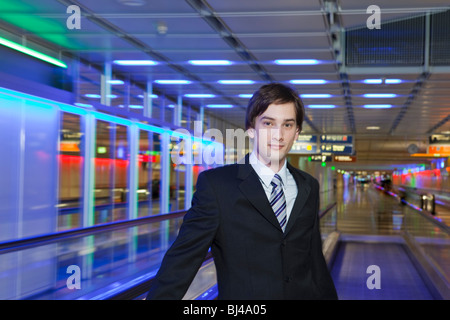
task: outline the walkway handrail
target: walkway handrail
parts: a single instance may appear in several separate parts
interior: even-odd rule
[[[0,254],[8,253],[22,250],[58,242],[58,241],[77,238],[85,236],[89,236],[98,233],[109,231],[114,231],[118,230],[146,224],[159,222],[184,216],[187,212],[187,210],[182,210],[169,213],[143,217],[130,220],[120,221],[96,225],[90,227],[80,228],[43,235],[36,236],[3,242],[0,243]],[[319,213],[319,220],[327,213],[337,204],[335,202]]]
[[[89,227],[73,229],[65,231],[58,232],[51,234],[37,236],[15,240],[3,242],[0,243],[0,254],[8,253],[22,250],[58,242],[58,241],[88,236],[98,233],[109,231],[113,231],[151,223],[154,223],[172,219],[182,217],[186,214],[187,210],[182,210],[169,213],[143,217],[130,220],[120,221],[96,225]]]
[[[324,211],[319,212],[319,219],[320,219],[328,213],[332,208],[336,206],[336,204],[338,203],[334,202],[330,204],[323,210]]]
[[[425,210],[423,210],[412,204],[408,202],[403,199],[402,202],[406,204],[408,206],[412,208],[419,214],[435,225],[439,228],[444,232],[448,234],[450,234],[450,227],[445,224],[444,222],[440,221],[434,216],[429,212]],[[388,191],[389,196],[398,197],[398,195],[392,191]],[[385,192],[386,191],[383,187],[379,186],[374,186],[378,189]]]

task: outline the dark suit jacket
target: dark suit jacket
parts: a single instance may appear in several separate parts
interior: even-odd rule
[[[319,201],[319,185],[316,179],[304,172],[293,167],[288,163],[287,167],[297,183],[298,194],[284,233],[283,233],[271,207],[257,174],[249,163],[247,154],[244,164],[233,164],[205,171],[200,174],[197,181],[197,189],[193,197],[192,206],[187,213],[177,238],[166,254],[146,299],[181,299],[184,295],[202,263],[210,246],[213,255],[217,272],[219,299],[338,299],[335,288],[322,253],[322,248],[318,217]]]

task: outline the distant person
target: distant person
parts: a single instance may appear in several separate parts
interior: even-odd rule
[[[220,167],[202,172],[198,178],[196,191],[177,238],[166,254],[147,295],[147,299],[182,299],[211,247],[217,272],[218,299],[338,299],[335,288],[323,256],[318,216],[319,206],[319,183],[313,177],[289,164],[285,158],[301,131],[304,114],[304,108],[297,92],[287,86],[275,83],[262,86],[250,99],[246,115],[246,128],[250,137],[254,142],[253,151],[245,157],[244,162]]]

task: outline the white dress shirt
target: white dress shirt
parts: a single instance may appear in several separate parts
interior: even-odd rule
[[[298,190],[295,180],[292,175],[287,168],[287,162],[286,159],[281,169],[279,170],[278,174],[281,178],[283,191],[285,195],[286,203],[286,207],[287,221],[288,221],[297,196]],[[272,190],[271,182],[275,174],[275,172],[260,161],[253,152],[250,154],[249,161],[250,163],[258,175],[262,185],[264,189],[268,200],[270,201],[270,197]]]

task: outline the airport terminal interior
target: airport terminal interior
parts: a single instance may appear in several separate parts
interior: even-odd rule
[[[246,107],[255,90],[268,83],[282,83],[297,89],[305,107],[303,129],[287,157],[290,164],[314,176],[320,182],[319,218],[323,252],[340,300],[449,300],[450,294],[450,6],[448,0],[411,1],[389,0],[226,0],[0,0],[0,276],[0,300],[143,300],[166,252],[175,239],[196,190],[196,181],[201,172],[241,161],[254,147],[245,130]],[[213,256],[209,252],[184,298],[188,300],[214,300],[219,296]]]

